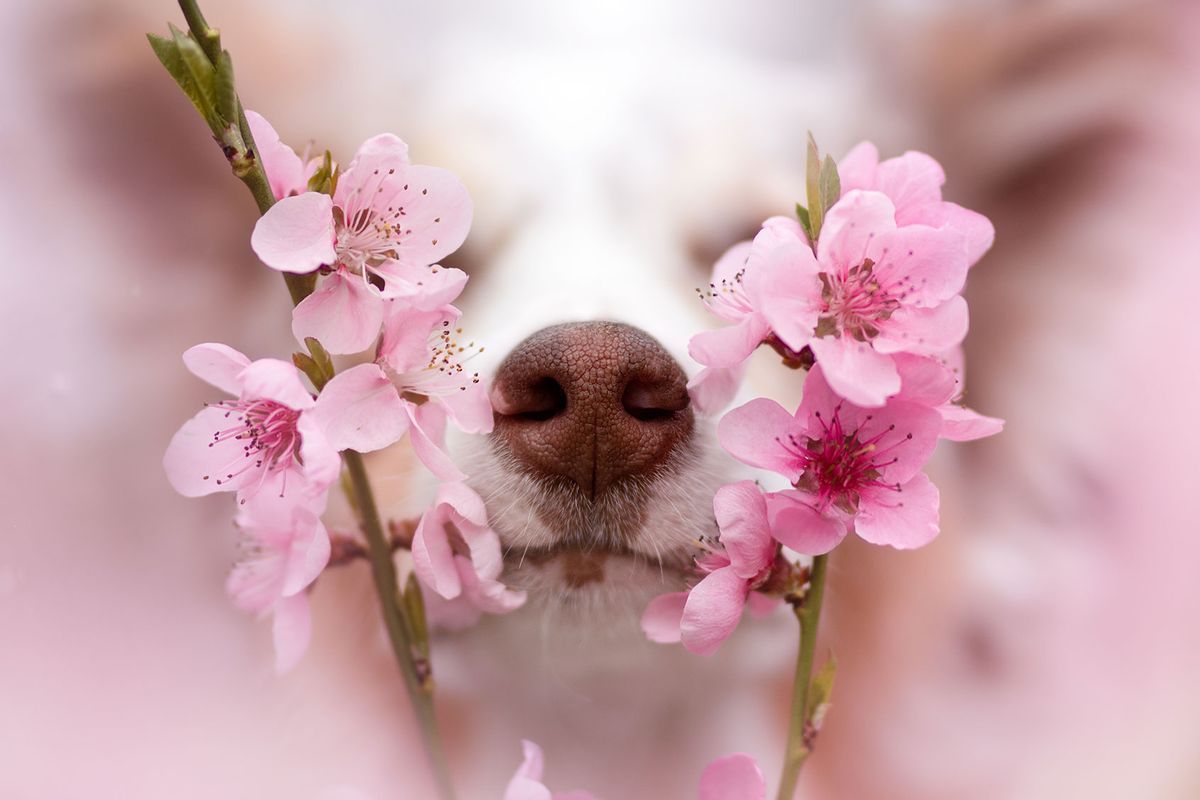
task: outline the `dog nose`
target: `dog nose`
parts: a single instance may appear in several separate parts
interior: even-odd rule
[[[694,422],[682,369],[657,341],[640,329],[615,322],[584,322],[547,327],[524,340],[502,361],[491,389],[496,415],[495,433],[523,468],[540,475],[565,477],[575,482],[588,497],[595,499],[620,477],[646,474],[664,463],[675,448],[690,435]]]

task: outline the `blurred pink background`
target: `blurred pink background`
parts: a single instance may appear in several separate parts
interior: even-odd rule
[[[745,193],[798,165],[806,127],[835,153],[868,136],[890,155],[910,147],[930,151],[947,166],[948,196],[993,216],[998,246],[971,274],[970,403],[1010,421],[1000,438],[939,454],[945,532],[933,547],[902,555],[852,543],[835,558],[827,630],[842,667],[836,704],[803,784],[803,798],[1182,799],[1200,797],[1200,600],[1196,397],[1200,393],[1199,8],[1188,2],[1005,2],[646,3],[632,10],[503,3],[261,2],[204,4],[234,55],[246,104],[268,112],[292,142],[312,138],[346,153],[370,132],[392,129],[476,187],[477,226],[460,265],[487,281],[517,196],[554,203],[543,182],[489,196],[498,158],[480,146],[497,107],[517,108],[531,130],[548,123],[536,79],[520,99],[505,88],[591,57],[600,67],[574,89],[617,106],[637,86],[640,125],[671,127],[665,108],[678,110],[689,131],[737,151],[748,132],[785,124],[796,133],[794,152],[745,171]],[[171,2],[58,0],[0,10],[0,141],[5,155],[0,207],[6,289],[0,296],[4,386],[0,457],[0,798],[427,797],[404,697],[381,635],[365,567],[325,574],[314,596],[315,644],[294,673],[274,676],[267,627],[237,612],[222,593],[235,541],[226,497],[190,502],[171,493],[158,462],[171,433],[209,394],[182,369],[178,354],[195,342],[220,339],[256,355],[289,352],[286,297],[277,277],[258,267],[246,243],[255,210],[243,187],[231,179],[200,121],[153,59],[142,35],[182,19]],[[695,263],[681,291],[701,283],[713,255],[746,233],[727,215],[667,245]],[[512,130],[504,158],[517,173],[537,174],[546,155]],[[716,154],[682,147],[662,159],[700,182]],[[775,185],[745,199],[746,221],[787,210]],[[690,213],[698,193],[666,195],[663,226]],[[471,711],[449,698],[442,707],[452,731]]]

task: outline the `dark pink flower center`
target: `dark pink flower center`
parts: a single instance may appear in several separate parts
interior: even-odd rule
[[[861,341],[865,341],[879,334],[879,323],[888,320],[901,304],[905,293],[894,294],[881,284],[876,275],[875,264],[870,258],[842,274],[820,273],[819,277],[822,283],[822,308],[816,331],[817,336],[837,335],[843,333]]]
[[[204,475],[203,480],[215,479],[218,485],[225,484],[248,471],[262,471],[264,476],[280,470],[286,470],[299,462],[302,439],[297,427],[301,412],[272,400],[258,399],[252,400],[221,401],[214,406],[226,409],[224,417],[229,422],[228,426],[214,432],[208,447],[215,447],[218,443],[234,440],[240,443],[242,452],[216,476]]]
[[[822,511],[832,505],[850,513],[855,513],[863,490],[871,487],[899,491],[899,485],[882,480],[882,470],[899,460],[893,452],[912,438],[911,432],[888,446],[880,447],[881,440],[895,430],[895,425],[890,425],[869,437],[860,436],[861,428],[850,431],[845,428],[839,414],[840,405],[833,410],[832,419],[828,420],[819,412],[814,412],[822,427],[821,435],[815,438],[801,437],[789,434],[786,439],[777,438],[783,447],[803,463],[802,472],[794,486],[815,496]],[[863,422],[868,422],[873,418],[869,414]]]

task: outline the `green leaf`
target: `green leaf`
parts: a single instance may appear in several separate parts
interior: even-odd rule
[[[324,385],[322,370],[314,360],[309,356],[300,352],[293,352],[292,357],[294,365],[304,373],[319,391]]]
[[[799,203],[796,203],[796,214],[805,233],[811,242],[813,238],[811,231],[811,224],[808,209]]]
[[[810,227],[810,240],[815,242],[819,234],[823,220],[825,207],[822,199],[820,173],[821,167],[818,148],[810,131],[807,139],[806,182],[807,208],[809,213]]]
[[[325,150],[322,162],[310,178],[307,185],[307,190],[332,195],[334,191],[336,180],[335,173],[336,169],[332,159],[331,151]]]
[[[158,59],[202,116],[206,115],[204,96],[192,75],[180,52],[176,42],[172,39],[152,34],[147,34],[148,40]]]
[[[826,211],[835,204],[840,197],[841,189],[839,176],[836,163],[831,156],[826,155],[821,167],[820,178],[820,190],[822,199],[823,211]]]
[[[324,384],[333,378],[335,372],[331,357],[318,340],[312,337],[305,337],[305,343],[313,361],[320,373],[322,379],[318,385],[318,389],[323,388]]]
[[[221,117],[218,110],[217,93],[217,71],[197,42],[172,25],[170,27],[176,49],[196,91],[196,97],[192,100],[215,134],[218,138],[229,123]]]
[[[228,123],[232,123],[238,119],[238,100],[234,77],[232,61],[228,51],[222,49],[216,62],[215,73],[215,84],[217,109],[223,119]]]

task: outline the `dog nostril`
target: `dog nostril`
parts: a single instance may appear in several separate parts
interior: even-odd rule
[[[522,393],[521,401],[510,408],[509,415],[531,421],[546,421],[564,412],[567,407],[567,395],[561,385],[553,378],[546,376],[532,382]]]
[[[685,387],[676,382],[664,383],[660,381],[634,379],[626,387],[621,398],[621,404],[626,413],[638,421],[653,422],[674,419],[678,413],[688,407],[689,398]]]

